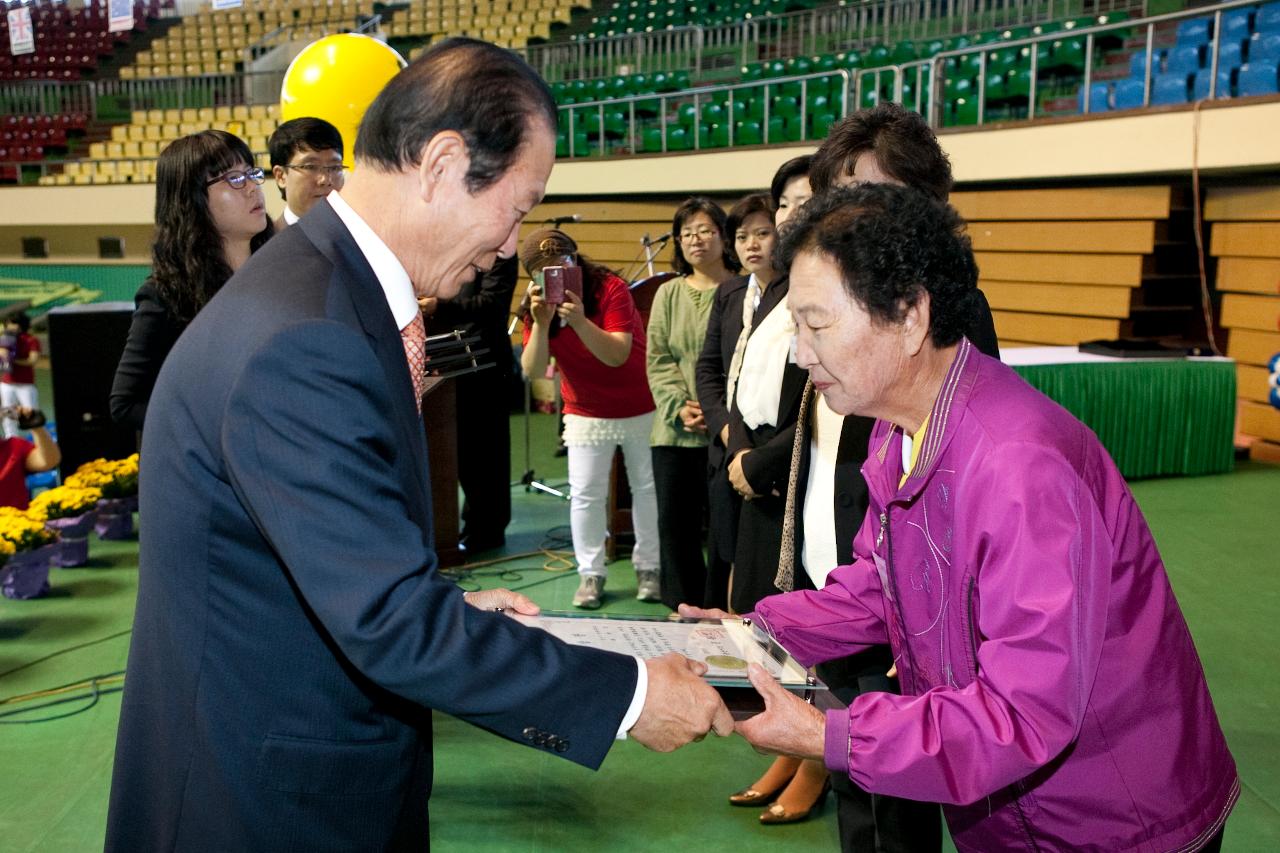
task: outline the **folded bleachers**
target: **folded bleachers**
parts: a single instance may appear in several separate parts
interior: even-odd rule
[[[384,31],[390,38],[408,40],[425,45],[449,36],[464,35],[479,38],[505,47],[518,48],[548,40],[552,37],[552,28],[570,24],[574,8],[590,8],[590,0],[410,0],[407,4],[385,12]]]
[[[47,0],[38,0],[29,4],[34,32],[35,52],[14,56],[6,50],[0,52],[0,80],[72,81],[93,75],[101,61],[108,58],[147,29],[147,21],[160,15],[162,8],[171,8],[174,0],[135,0],[133,7],[134,24],[131,30],[108,32],[108,20],[104,7],[94,3],[73,9],[64,3]],[[6,15],[0,17],[0,44],[9,45],[9,23]]]

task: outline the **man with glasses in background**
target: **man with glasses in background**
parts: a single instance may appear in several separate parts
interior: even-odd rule
[[[338,129],[324,119],[304,117],[283,122],[270,137],[268,144],[272,174],[286,204],[283,214],[273,222],[277,232],[295,223],[319,200],[325,198],[332,190],[343,188],[345,176],[343,139]]]

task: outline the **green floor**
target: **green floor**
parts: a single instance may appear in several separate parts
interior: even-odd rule
[[[771,851],[783,844],[806,850],[838,850],[834,815],[830,807],[817,820],[786,827],[760,827],[754,810],[730,808],[725,795],[749,783],[767,763],[738,738],[710,739],[670,755],[655,755],[628,741],[616,746],[598,774],[502,740],[437,714],[435,790],[431,801],[433,848],[440,851],[636,851],[680,849]],[[1213,694],[1243,779],[1243,795],[1227,827],[1225,851],[1280,850],[1280,689],[1272,675],[1280,644],[1273,622],[1280,594],[1274,533],[1280,502],[1280,468],[1243,463],[1232,475],[1139,482],[1134,489],[1159,542],[1206,667]],[[83,712],[48,722],[15,725],[17,720],[77,711],[90,704],[83,699],[0,721],[0,850],[64,852],[101,849],[119,696],[111,692]],[[0,700],[123,670],[130,627],[136,576],[136,545],[93,542],[91,568],[55,571],[52,596],[27,603],[0,599]],[[567,609],[576,581],[571,573],[546,571],[542,555],[476,570],[468,582],[521,588],[546,608]],[[567,503],[517,488],[508,552],[535,551],[551,528],[568,525]],[[625,562],[611,566],[608,609],[615,612],[658,613],[664,608],[634,601],[634,578]],[[536,471],[545,481],[564,482],[564,461],[548,453],[553,419],[539,414],[534,417]],[[515,419],[513,477],[523,470],[522,422]],[[0,704],[0,715],[18,706]]]

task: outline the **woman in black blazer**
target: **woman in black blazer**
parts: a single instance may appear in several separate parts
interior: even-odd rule
[[[126,345],[116,372],[109,401],[112,419],[139,431],[143,427],[148,401],[164,360],[187,324],[245,260],[273,234],[261,187],[265,177],[244,141],[221,130],[208,130],[178,139],[164,149],[157,161],[156,205],[152,271],[135,296],[136,307]]]

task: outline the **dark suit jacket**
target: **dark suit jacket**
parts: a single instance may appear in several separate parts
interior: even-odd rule
[[[113,420],[136,431],[141,431],[151,395],[162,365],[186,325],[174,317],[160,300],[152,281],[149,277],[140,287],[135,297],[135,310],[125,346],[115,374],[109,400],[110,412]]]
[[[729,423],[729,405],[726,400],[727,386],[727,374],[737,340],[742,330],[742,309],[749,277],[737,276],[723,282],[718,286],[708,320],[708,326],[704,344],[695,368],[695,387],[711,440],[710,447],[713,465],[718,466],[724,455],[725,446],[719,440],[720,431]]]
[[[273,225],[275,233],[280,233],[290,226],[283,213],[273,221]]]
[[[768,497],[775,491],[785,496],[789,473],[795,426],[802,394],[808,377],[808,372],[788,360],[783,375],[775,424],[763,424],[754,430],[747,427],[734,404],[730,410],[727,456],[730,460],[741,450],[752,450],[743,460],[743,473],[755,493]],[[777,308],[789,290],[789,278],[784,276],[771,283],[764,293],[754,315],[752,334],[773,310],[786,310]]]
[[[436,573],[424,436],[398,331],[375,275],[331,207],[325,203],[258,251],[192,323],[169,355],[153,395],[142,452],[139,592],[116,750],[106,848],[121,851],[322,851],[422,850],[428,846],[427,801],[431,785],[430,707],[593,768],[603,760],[635,689],[635,661],[624,656],[569,646],[501,615],[465,606],[459,589]]]

